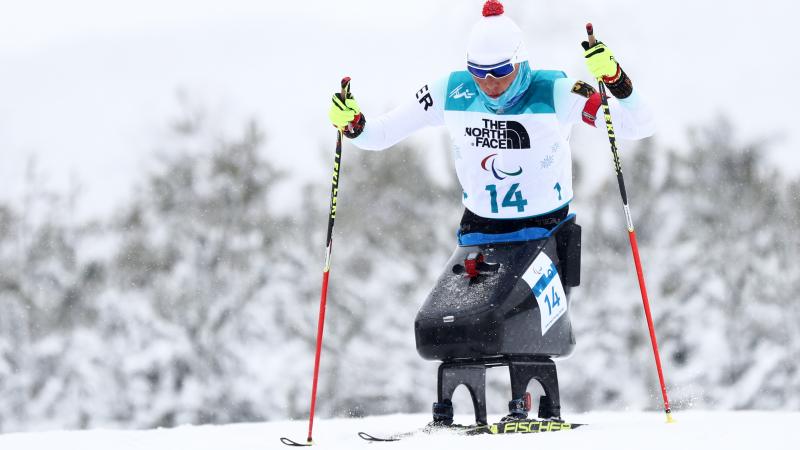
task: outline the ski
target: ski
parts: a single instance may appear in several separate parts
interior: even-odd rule
[[[358,436],[363,439],[370,442],[389,442],[398,441],[421,433],[428,434],[439,432],[451,432],[457,435],[479,435],[488,434],[492,435],[501,434],[526,434],[572,430],[587,424],[565,422],[556,420],[544,420],[530,419],[495,423],[486,425],[464,426],[459,425],[443,426],[427,426],[419,430],[394,434],[387,437],[377,437],[364,432],[359,432]]]
[[[399,434],[392,435],[386,438],[376,437],[365,432],[358,432],[358,436],[363,439],[369,442],[389,442],[401,440],[402,438],[407,437],[413,435],[417,433],[417,431],[412,432],[408,432]]]
[[[429,425],[416,430],[393,434],[387,437],[377,437],[364,432],[359,432],[358,436],[366,441],[375,442],[389,442],[396,441],[419,434],[431,434],[439,432],[461,432],[463,433],[476,427],[474,426],[452,425]]]
[[[520,420],[497,423],[469,428],[463,433],[468,435],[489,434],[524,434],[550,432],[570,430],[587,425],[579,423],[572,423],[556,420],[543,420],[531,419],[529,420]]]

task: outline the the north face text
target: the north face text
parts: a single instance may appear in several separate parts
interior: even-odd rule
[[[527,131],[519,122],[483,119],[483,128],[475,127],[467,127],[465,132],[467,136],[475,138],[474,146],[479,147],[495,149],[530,149],[530,137]]]

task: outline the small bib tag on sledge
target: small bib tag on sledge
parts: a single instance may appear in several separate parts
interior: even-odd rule
[[[531,288],[539,307],[541,319],[541,326],[543,336],[549,329],[567,310],[567,306],[566,297],[561,280],[555,265],[545,252],[541,252],[524,273],[522,277]]]

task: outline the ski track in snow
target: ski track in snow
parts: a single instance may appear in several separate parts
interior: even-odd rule
[[[395,449],[439,449],[478,450],[516,447],[562,449],[611,449],[674,450],[718,448],[728,450],[767,448],[771,450],[800,448],[800,412],[729,412],[677,411],[675,415],[676,423],[666,424],[664,413],[609,412],[566,415],[571,422],[591,424],[578,430],[534,435],[460,436],[449,434],[419,434],[398,442],[370,443],[359,439],[356,432],[365,431],[379,437],[417,429],[429,420],[428,414],[376,416],[358,419],[319,419],[315,421],[314,448],[327,449],[380,448]],[[213,450],[240,450],[289,449],[278,441],[282,435],[303,443],[307,432],[307,421],[276,422],[211,426],[185,426],[176,428],[138,431],[104,430],[38,432],[0,435],[0,449],[7,450]],[[468,423],[471,416],[456,416],[457,421]]]

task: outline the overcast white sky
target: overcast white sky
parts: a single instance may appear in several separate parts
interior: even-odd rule
[[[25,161],[34,155],[53,187],[63,189],[73,177],[84,185],[84,209],[104,213],[128,194],[156,149],[168,119],[177,112],[176,91],[182,88],[197,102],[217,112],[222,127],[238,124],[244,117],[255,117],[268,129],[268,156],[303,180],[322,176],[327,184],[327,168],[315,161],[318,148],[331,145],[332,133],[326,117],[329,96],[343,74],[353,76],[353,88],[368,118],[383,112],[424,84],[462,66],[467,31],[478,17],[483,1],[406,0],[401,2],[358,0],[307,0],[303,2],[178,0],[103,1],[93,0],[49,1],[31,0],[0,3],[0,199],[18,198],[22,191]],[[791,174],[800,173],[800,135],[793,129],[796,115],[795,82],[800,77],[794,23],[800,9],[793,0],[731,1],[724,2],[676,0],[655,3],[630,0],[582,1],[545,1],[506,0],[506,10],[526,32],[533,67],[556,68],[586,79],[579,45],[585,21],[594,21],[599,36],[610,45],[636,84],[658,110],[660,140],[680,145],[687,125],[707,122],[721,112],[733,118],[743,139],[781,137],[769,157]],[[603,136],[580,134],[573,149],[576,159],[604,161],[608,151]],[[441,131],[423,132],[414,139],[446,159],[441,146]]]

